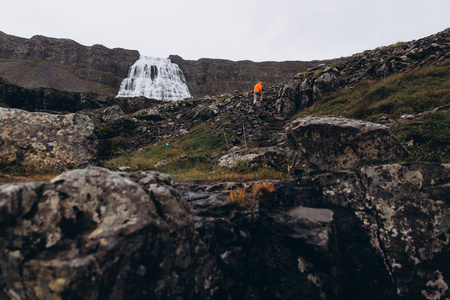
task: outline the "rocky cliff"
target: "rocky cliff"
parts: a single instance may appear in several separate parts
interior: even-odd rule
[[[170,176],[154,173],[137,173],[133,175],[133,181],[104,169],[91,167],[62,174],[49,183],[31,183],[19,185],[0,185],[0,223],[1,227],[0,280],[0,299],[209,299],[217,289],[218,270],[213,259],[195,231],[193,219],[188,211],[186,203],[172,186]]]
[[[138,51],[119,49],[109,49],[101,45],[95,45],[90,47],[84,46],[72,40],[51,38],[42,36],[34,36],[28,39],[13,36],[0,32],[0,74],[12,81],[24,87],[31,88],[43,87],[66,91],[81,92],[94,92],[115,95],[123,78],[127,76],[129,68],[139,57]]]
[[[138,51],[120,49],[109,49],[100,45],[95,45],[90,47],[84,46],[72,40],[51,38],[37,35],[29,39],[13,36],[0,32],[0,75],[21,86],[29,88],[52,88],[63,91],[82,92],[94,92],[102,94],[116,95],[119,89],[121,81],[126,78],[130,67],[139,57]],[[170,59],[179,66],[184,73],[191,93],[195,97],[200,97],[228,92],[251,90],[255,82],[263,81],[265,87],[287,81],[300,71],[304,71],[323,63],[330,63],[337,60],[329,60],[305,62],[301,61],[271,62],[233,61],[217,59],[201,59],[197,61],[185,60],[178,56],[171,54]]]

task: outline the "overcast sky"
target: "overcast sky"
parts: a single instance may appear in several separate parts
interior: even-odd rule
[[[2,6],[0,17],[0,30],[8,34],[29,38],[35,35],[72,39],[84,45],[102,44],[109,48],[121,48],[137,50],[144,56],[167,57],[171,54],[177,54],[185,59],[194,60],[201,58],[219,58],[235,60],[271,61],[327,59],[350,55],[403,41],[410,41],[431,35],[450,27],[450,0],[229,0],[225,1],[205,0],[79,0],[75,1],[53,0],[12,0]]]

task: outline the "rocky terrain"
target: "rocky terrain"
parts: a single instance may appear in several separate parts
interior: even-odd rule
[[[0,184],[0,299],[337,299],[450,299],[450,201],[450,164],[405,162],[410,153],[391,132],[389,123],[398,121],[381,119],[379,123],[331,116],[293,117],[299,112],[315,104],[326,95],[353,88],[363,80],[373,80],[429,66],[444,65],[450,58],[450,33],[448,29],[425,39],[383,47],[352,56],[344,62],[320,65],[298,73],[287,82],[265,87],[263,102],[253,103],[253,93],[231,91],[213,96],[168,103],[142,98],[111,98],[86,92],[70,93],[54,89],[26,89],[3,79],[2,101],[12,108],[0,108],[0,162],[2,166],[16,164],[41,169],[69,169],[49,182]],[[223,133],[229,151],[213,154],[216,165],[225,168],[244,162],[248,164],[282,171],[290,175],[290,179],[212,183],[175,182],[169,175],[153,171],[125,168],[128,172],[112,171],[96,165],[103,156],[116,155],[119,150],[131,157],[158,141],[175,141],[188,136],[200,126]],[[9,54],[18,52],[24,40],[11,39]],[[192,158],[182,153],[175,161],[187,161]],[[195,70],[200,64],[184,62]]]
[[[288,81],[296,74],[300,71],[304,71],[324,63],[329,64],[340,61],[345,61],[345,58],[319,61],[302,61],[268,62],[234,61],[215,59],[208,59],[204,58],[196,61],[186,60],[176,55],[172,55],[168,58],[180,67],[186,78],[187,84],[191,93],[195,97],[202,97],[208,95],[216,95],[228,92],[244,91],[251,90],[254,84],[260,81],[264,82],[264,87],[268,87]]]
[[[0,32],[0,75],[9,81],[26,88],[50,88],[62,91],[85,93],[91,92],[105,96],[117,96],[121,81],[127,77],[130,66],[140,57],[137,51],[121,49],[109,49],[100,45],[88,47],[68,39],[60,39],[37,36],[27,39],[13,36]],[[218,59],[201,59],[197,61],[185,60],[178,56],[172,54],[169,58],[181,68],[185,75],[191,94],[195,97],[202,97],[206,95],[215,95],[228,92],[251,90],[255,82],[262,80],[266,87],[287,81],[297,73],[322,63],[330,63],[341,59],[305,62],[301,61],[273,62],[230,61]]]

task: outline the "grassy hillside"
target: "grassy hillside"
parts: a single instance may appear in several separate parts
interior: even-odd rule
[[[158,170],[169,174],[177,181],[242,181],[257,180],[262,178],[267,179],[280,179],[287,178],[288,174],[267,168],[253,167],[249,166],[244,162],[233,168],[223,168],[217,166],[217,160],[228,152],[225,138],[222,132],[205,125],[200,125],[191,129],[187,135],[178,140],[163,140],[159,141],[153,145],[145,148],[137,154],[132,155],[124,153],[118,157],[104,162],[104,166],[112,169],[116,169],[122,167],[128,167],[134,170],[156,170],[155,165],[163,160],[167,160],[167,164],[158,168]],[[229,135],[228,139],[233,139]]]
[[[360,83],[352,88],[348,88],[339,92],[326,94],[322,99],[309,108],[298,113],[295,117],[314,116],[322,115],[337,116],[366,120],[376,122],[380,117],[385,116],[399,122],[390,128],[402,143],[412,153],[410,161],[431,161],[445,163],[450,162],[449,148],[450,142],[450,114],[447,107],[450,103],[450,59],[444,65],[431,67],[404,74],[397,74],[381,80],[368,80]],[[445,107],[441,110],[432,110],[439,107]]]

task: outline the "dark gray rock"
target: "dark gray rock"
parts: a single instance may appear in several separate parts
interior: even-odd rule
[[[76,112],[85,109],[92,109],[104,107],[113,104],[114,98],[112,97],[93,92],[77,92],[61,90],[57,90],[52,88],[45,88],[33,89],[25,88],[9,82],[0,76],[0,99],[11,108],[17,108],[34,111],[35,110],[46,110],[68,112]]]
[[[139,119],[154,120],[162,120],[163,118],[160,113],[157,109],[142,109],[132,114],[131,116]]]
[[[332,117],[308,117],[293,120],[286,129],[288,147],[291,152],[288,156],[289,169],[294,173],[301,172],[326,171],[335,171],[354,168],[365,161],[388,162],[394,162],[403,160],[408,154],[395,137],[386,126],[364,121]]]
[[[339,268],[337,256],[337,239],[333,211],[325,209],[298,207],[299,202],[311,196],[310,190],[296,190],[297,199],[283,199],[279,198],[284,192],[284,182],[272,182],[277,189],[256,200],[256,206],[248,209],[233,205],[228,201],[227,193],[243,187],[251,198],[255,197],[253,188],[262,182],[241,184],[229,182],[208,186],[177,184],[177,188],[192,207],[192,211],[195,217],[196,227],[202,238],[215,255],[218,266],[222,270],[223,277],[218,291],[219,299],[324,299],[335,299],[339,292],[338,282]]]
[[[396,288],[397,296],[403,299],[445,299],[450,296],[450,292],[448,288],[450,275],[449,249],[450,235],[449,229],[450,203],[447,198],[450,191],[450,166],[437,164],[420,164],[400,165],[395,164],[373,167],[367,167],[355,172],[349,171],[333,174],[319,174],[316,179],[320,183],[323,203],[337,207],[345,207],[351,210],[358,219],[369,238],[372,247],[383,261],[386,269]]]
[[[318,88],[324,92],[331,91],[335,90],[338,86],[339,82],[338,78],[336,74],[332,72],[324,72],[320,77],[315,80],[315,84]]]
[[[108,122],[117,122],[123,120],[124,114],[124,113],[121,108],[117,105],[112,106],[108,107],[107,108],[103,110],[103,114],[102,117],[103,121]]]
[[[194,230],[194,222],[187,210],[187,205],[173,188],[171,177],[154,172],[142,172],[129,175],[134,181],[102,168],[91,167],[61,174],[49,183],[30,183],[15,185],[0,185],[0,295],[10,299],[209,299],[216,291],[217,272],[214,261]]]

